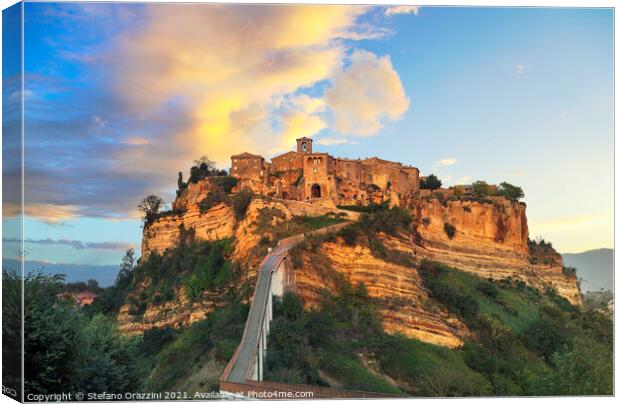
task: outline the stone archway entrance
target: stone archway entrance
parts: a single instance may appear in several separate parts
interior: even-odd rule
[[[312,198],[320,198],[321,196],[321,189],[319,185],[318,184],[314,184],[311,189],[311,194]]]

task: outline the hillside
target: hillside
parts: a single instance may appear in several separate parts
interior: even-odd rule
[[[455,314],[471,332],[460,349],[452,349],[385,332],[380,323],[381,300],[372,299],[362,283],[355,286],[344,284],[338,293],[324,298],[314,311],[303,310],[303,304],[296,295],[286,295],[277,308],[268,348],[267,379],[289,383],[305,383],[339,388],[368,390],[398,395],[441,397],[450,396],[475,396],[612,394],[612,322],[597,312],[582,313],[550,290],[542,292],[518,282],[486,280],[436,263],[424,262],[417,268],[435,304]]]
[[[613,291],[614,287],[613,280],[614,273],[613,254],[613,249],[604,248],[602,249],[591,250],[580,253],[566,253],[562,254],[565,265],[577,268],[577,276],[582,279],[581,288],[582,292],[605,290]]]
[[[525,205],[502,198],[441,197],[434,195],[417,199],[406,209],[388,203],[338,207],[329,199],[318,199],[310,203],[269,198],[239,188],[230,177],[209,177],[187,184],[180,190],[171,210],[151,215],[145,220],[141,260],[121,272],[115,283],[81,312],[94,318],[102,314],[116,317],[118,330],[131,341],[138,341],[140,369],[153,369],[138,376],[143,389],[198,391],[217,388],[218,378],[240,341],[259,266],[268,251],[284,238],[305,233],[303,240],[288,252],[290,277],[284,298],[275,302],[275,313],[268,344],[267,380],[415,396],[597,393],[610,392],[610,321],[598,312],[584,312],[575,274],[563,266],[562,258],[549,244],[528,240]],[[343,228],[327,234],[309,235],[311,231],[346,221]]]

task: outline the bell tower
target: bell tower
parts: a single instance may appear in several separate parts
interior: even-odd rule
[[[304,137],[296,139],[297,145],[297,152],[300,153],[307,154],[311,154],[312,152],[312,139],[307,137]]]

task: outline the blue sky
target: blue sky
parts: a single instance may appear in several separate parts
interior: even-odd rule
[[[25,19],[26,179],[27,216],[25,228],[29,258],[43,261],[90,264],[116,264],[128,246],[139,247],[141,230],[135,207],[140,196],[156,191],[171,203],[178,171],[186,172],[194,159],[206,154],[226,168],[230,154],[248,150],[269,157],[292,148],[292,140],[301,134],[315,137],[317,148],[342,157],[376,156],[418,166],[423,174],[437,173],[447,185],[482,179],[492,183],[507,181],[524,187],[531,236],[545,236],[563,253],[613,246],[613,10],[604,9],[494,8],[423,8],[299,7],[27,3]]]

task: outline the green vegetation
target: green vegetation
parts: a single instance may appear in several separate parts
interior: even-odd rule
[[[320,310],[311,312],[304,311],[302,302],[294,295],[286,293],[281,302],[276,300],[274,307],[274,319],[271,327],[266,367],[266,379],[291,383],[301,383],[327,385],[319,374],[319,370],[338,381],[345,389],[368,390],[400,395],[402,391],[368,369],[364,365],[351,347],[360,347],[360,340],[372,340],[372,335],[380,326],[363,284],[353,288],[344,283],[340,292],[337,296],[324,296]]]
[[[25,372],[25,393],[55,393],[71,391],[108,392],[138,391],[144,372],[142,365],[142,355],[139,349],[140,338],[123,336],[117,334],[115,320],[102,314],[98,314],[90,318],[74,308],[71,301],[58,299],[58,295],[65,287],[63,275],[49,275],[37,272],[28,274],[23,280],[25,318],[24,323],[24,344],[26,361]],[[6,305],[3,310],[21,306],[21,293],[13,293],[3,298]],[[21,277],[10,271],[3,270],[3,281],[12,284],[22,281]],[[3,336],[11,338],[11,333]]]
[[[118,393],[148,391],[164,391],[169,390],[193,375],[198,367],[212,360],[214,369],[210,385],[194,387],[216,389],[217,378],[232,355],[241,337],[248,308],[237,299],[233,299],[211,313],[207,319],[195,323],[187,329],[156,328],[145,332],[143,336],[124,336],[118,334],[116,323],[112,318],[99,313],[91,317],[81,309],[77,309],[68,301],[59,300],[56,295],[66,288],[61,275],[28,274],[24,280],[26,320],[25,325],[25,353],[28,365],[25,369],[25,393],[43,394],[78,391]],[[17,294],[13,296],[5,294],[7,307],[19,307],[21,297]],[[14,273],[3,271],[3,279],[7,285],[22,280]],[[2,337],[11,337],[6,331]],[[2,358],[8,362],[10,356]]]
[[[385,203],[380,205],[373,205],[371,211],[362,215],[359,220],[340,230],[337,235],[343,239],[346,245],[352,246],[362,244],[366,244],[374,256],[401,265],[407,265],[411,264],[411,257],[404,253],[386,248],[381,240],[380,233],[398,237],[404,235],[408,235],[411,230],[411,224],[413,219],[409,212],[398,207],[389,208],[389,204]]]
[[[248,297],[243,291],[227,296],[205,320],[197,322],[187,329],[157,328],[146,331],[143,335],[129,336],[119,335],[114,317],[116,312],[109,313],[115,304],[116,297],[130,285],[132,289],[143,281],[140,274],[153,268],[135,265],[133,250],[129,250],[123,260],[120,273],[114,287],[104,289],[104,293],[92,305],[81,308],[75,307],[72,301],[58,298],[61,292],[69,290],[93,289],[94,283],[65,284],[63,276],[32,273],[23,279],[25,311],[25,352],[27,364],[25,368],[25,393],[45,394],[76,391],[119,393],[147,391],[167,391],[179,386],[189,386],[190,391],[217,390],[218,377],[240,341],[248,309],[247,305],[240,302]],[[3,315],[16,314],[3,324],[4,343],[17,347],[21,346],[19,315],[21,300],[20,286],[22,279],[13,271],[3,269]],[[208,246],[194,244],[187,260],[199,258],[198,265],[215,263],[225,254],[226,245],[215,244]],[[2,357],[5,368],[5,382],[12,382],[11,375],[19,382],[21,357],[17,348]],[[213,281],[217,283],[217,272]]]
[[[431,262],[423,262],[419,271],[432,297],[463,318],[469,329],[475,332],[477,339],[468,341],[460,351],[468,367],[484,375],[492,385],[494,395],[552,395],[575,394],[612,394],[611,364],[612,360],[612,323],[603,316],[594,312],[582,312],[550,289],[543,293],[520,282],[505,281],[493,282]],[[591,372],[586,372],[581,362],[589,363]]]
[[[132,286],[132,271],[134,270],[136,262],[135,253],[134,249],[128,249],[123,257],[117,277],[113,286],[105,288],[98,295],[92,304],[85,307],[82,310],[87,316],[92,317],[98,313],[102,313],[106,315],[115,315],[117,314]]]
[[[252,192],[248,189],[244,189],[232,196],[231,201],[231,206],[237,220],[242,220],[245,216],[247,209],[250,204],[252,200],[253,196]]]
[[[335,295],[324,294],[319,307],[312,311],[304,311],[302,303],[294,295],[287,295],[275,305],[275,315],[270,336],[267,363],[267,379],[293,383],[306,383],[319,385],[340,384],[345,388],[399,394],[405,393],[420,396],[520,395],[612,394],[612,322],[604,316],[592,311],[582,312],[552,291],[541,292],[518,281],[505,280],[498,282],[487,280],[425,260],[419,267],[419,272],[435,303],[458,315],[473,333],[462,348],[450,349],[386,333],[381,328],[376,311],[378,302],[368,298],[363,285],[351,286],[342,281]]]
[[[212,184],[213,184],[221,188],[225,193],[230,194],[232,190],[233,187],[237,185],[238,181],[237,178],[230,176],[224,175],[226,176],[222,176],[212,177],[211,180]]]
[[[212,190],[208,192],[204,199],[199,203],[199,209],[201,213],[205,213],[216,205],[220,203],[224,203],[229,204],[229,196],[222,188],[218,186],[214,186]]]
[[[532,264],[548,265],[556,263],[559,257],[559,255],[553,247],[551,242],[545,241],[541,236],[533,240],[528,239],[528,247],[530,256],[529,259]]]
[[[232,356],[241,339],[248,310],[247,306],[236,301],[222,308],[217,309],[204,320],[195,323],[185,330],[179,331],[168,329],[155,329],[145,333],[142,343],[142,350],[148,354],[148,364],[151,371],[144,383],[144,390],[149,391],[169,391],[176,387],[185,380],[200,372],[200,367],[211,361],[215,362],[216,371],[211,375],[210,385],[199,386],[206,391],[217,390],[217,379],[225,365]]]
[[[3,386],[14,389],[17,393],[17,397],[21,397],[22,367],[22,303],[22,278],[14,268],[3,267],[2,276],[2,380]]]
[[[205,290],[219,290],[229,285],[238,277],[240,270],[238,266],[230,261],[229,257],[232,252],[233,239],[223,239],[214,242],[202,241],[195,241],[184,243],[173,249],[166,250],[162,255],[152,253],[132,271],[129,282],[132,292],[128,294],[127,300],[130,304],[130,314],[137,316],[143,314],[148,304],[159,305],[175,298],[175,290],[180,286],[184,286],[188,297],[192,300],[198,300]],[[146,285],[136,289],[137,285]],[[143,281],[148,278],[148,282]]]
[[[472,185],[472,190],[471,192],[476,196],[481,198],[485,197],[490,196],[493,194],[491,187],[484,181],[475,181]]]
[[[341,215],[331,213],[320,216],[294,216],[293,219],[274,222],[273,218],[282,219],[286,218],[284,212],[276,208],[264,208],[259,211],[259,215],[257,221],[257,234],[264,234],[261,243],[264,246],[274,247],[279,240],[296,235],[306,233],[345,221]]]
[[[444,231],[448,237],[449,239],[453,239],[456,233],[456,228],[452,225],[451,224],[446,222],[445,224],[444,222]]]
[[[436,190],[437,189],[441,188],[442,184],[441,180],[437,179],[439,178],[433,174],[428,175],[425,179],[421,179],[420,182],[420,189]]]
[[[143,213],[143,217],[142,217],[144,225],[147,226],[150,224],[161,214],[162,210],[165,206],[164,202],[162,198],[154,194],[150,194],[142,199],[138,205],[138,209]]]
[[[498,195],[515,202],[518,201],[524,197],[524,193],[522,188],[511,184],[506,182],[502,182],[499,186],[497,192]]]
[[[190,177],[188,182],[192,182],[195,183],[200,181],[207,177],[222,176],[226,176],[227,174],[225,170],[219,170],[215,168],[215,163],[206,156],[203,156],[199,159],[194,161],[194,165],[190,169]]]

